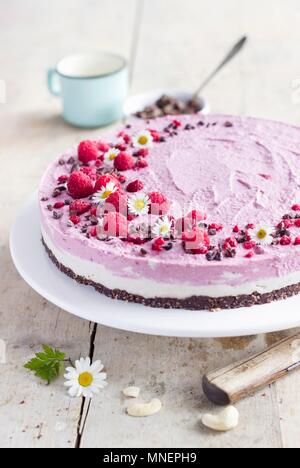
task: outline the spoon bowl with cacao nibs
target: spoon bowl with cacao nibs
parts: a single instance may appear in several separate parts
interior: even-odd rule
[[[207,114],[210,112],[210,108],[207,102],[202,97],[196,98],[194,97],[193,93],[169,89],[162,90],[157,90],[128,98],[125,104],[124,111],[126,117],[133,117],[148,120],[169,115],[191,114],[195,114],[199,112],[203,114]]]
[[[208,114],[210,110],[208,105],[200,95],[207,86],[218,74],[244,47],[248,40],[247,36],[243,36],[229,51],[218,65],[201,83],[193,94],[179,91],[157,91],[128,98],[124,107],[124,113],[126,117],[130,117],[134,116],[141,119],[148,120],[155,118],[171,115],[188,114],[195,114],[201,112],[204,114]]]

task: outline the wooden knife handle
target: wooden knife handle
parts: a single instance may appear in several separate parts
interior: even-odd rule
[[[276,381],[300,367],[300,333],[290,338],[286,339],[279,342],[265,351],[243,361],[238,362],[219,370],[214,371],[204,376],[203,381],[203,389],[205,394],[209,400],[218,405],[225,405],[232,404],[262,388]]]

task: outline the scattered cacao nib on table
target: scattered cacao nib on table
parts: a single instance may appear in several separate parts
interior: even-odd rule
[[[195,114],[199,112],[203,109],[203,105],[200,99],[193,99],[187,102],[178,99],[167,95],[163,95],[152,105],[148,106],[143,110],[135,114],[139,118],[147,120],[169,115],[191,114]]]

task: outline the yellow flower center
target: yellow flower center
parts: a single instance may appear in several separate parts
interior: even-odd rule
[[[110,195],[112,195],[113,192],[108,190],[106,191],[102,194],[102,199],[106,200]]]
[[[264,239],[267,235],[267,234],[266,230],[262,229],[260,229],[257,233],[257,237],[260,239]]]
[[[143,135],[139,137],[138,141],[140,145],[146,145],[148,143],[148,139],[147,136]]]
[[[141,199],[137,200],[135,202],[135,209],[138,211],[143,210],[141,209],[145,208],[145,201]]]
[[[88,387],[92,384],[94,379],[93,378],[92,374],[88,373],[90,372],[86,372],[79,375],[78,380],[79,384],[83,387]]]
[[[164,234],[168,233],[169,229],[167,225],[162,225],[160,230],[162,234]]]
[[[109,156],[109,160],[112,161],[115,159],[116,159],[117,155],[116,153],[111,153]]]

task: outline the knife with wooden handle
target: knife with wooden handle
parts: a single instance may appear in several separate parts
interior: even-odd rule
[[[250,358],[230,365],[222,369],[211,372],[204,376],[203,381],[203,389],[205,394],[209,400],[218,405],[226,405],[233,404],[245,397],[254,393],[258,390],[280,379],[289,373],[300,368],[300,333],[292,337],[285,339],[264,351]]]

